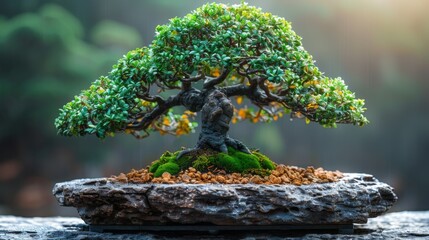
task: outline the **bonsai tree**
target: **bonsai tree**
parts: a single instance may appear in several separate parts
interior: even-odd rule
[[[196,113],[201,113],[201,129],[198,141],[194,148],[182,151],[177,158],[201,149],[225,153],[232,151],[250,153],[249,149],[241,142],[228,136],[230,123],[248,119],[254,122],[268,122],[277,120],[288,112],[294,117],[304,117],[307,123],[311,121],[319,123],[325,127],[335,127],[337,123],[348,123],[362,125],[369,123],[364,116],[364,100],[356,99],[354,93],[349,91],[341,78],[328,78],[315,65],[311,56],[302,46],[301,39],[291,28],[291,24],[284,19],[245,4],[237,5],[211,4],[205,5],[182,18],[172,18],[170,23],[156,27],[156,35],[151,45],[130,51],[120,59],[107,76],[101,76],[93,84],[61,109],[59,117],[54,121],[59,133],[66,136],[78,136],[93,134],[100,138],[111,136],[116,132],[124,132],[139,138],[147,137],[152,132],[157,131],[163,134],[183,135],[194,132],[197,125],[194,121]],[[243,98],[247,98],[255,107],[235,107],[230,100],[235,97],[238,106],[242,105]],[[180,105],[182,114],[176,114],[173,110]]]

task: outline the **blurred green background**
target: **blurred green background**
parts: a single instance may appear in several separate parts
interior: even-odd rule
[[[60,108],[99,76],[107,73],[115,62],[129,50],[149,44],[153,39],[155,27],[173,17],[182,16],[209,1],[185,0],[177,1],[93,0],[58,1],[52,0],[0,1],[0,106],[1,110],[0,139],[0,214],[12,214],[28,216],[70,215],[76,216],[75,210],[58,206],[50,191],[54,183],[79,178],[102,177],[144,167],[166,150],[176,150],[183,146],[190,147],[196,143],[198,134],[179,137],[154,135],[147,139],[137,140],[128,135],[121,135],[101,141],[94,137],[72,138],[57,136],[53,123]],[[355,1],[279,0],[247,1],[251,4],[292,21],[293,29],[302,37],[304,46],[314,57],[320,69],[331,77],[341,76],[358,97],[366,99],[367,116],[371,123],[364,127],[341,125],[336,129],[325,129],[317,124],[306,125],[304,120],[289,121],[288,116],[272,124],[240,123],[232,127],[230,135],[243,141],[250,147],[256,147],[279,163],[301,166],[309,165],[347,172],[364,172],[372,174],[395,187],[399,200],[393,210],[418,210],[429,209],[429,178],[427,173],[429,148],[428,76],[429,62],[429,19],[427,15],[429,1],[399,1],[375,0]],[[219,2],[240,3],[232,0]]]

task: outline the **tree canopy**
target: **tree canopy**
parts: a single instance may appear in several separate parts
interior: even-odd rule
[[[355,94],[349,90],[341,78],[328,78],[315,65],[311,55],[303,48],[300,37],[291,29],[291,24],[283,18],[262,12],[261,9],[243,4],[237,5],[211,4],[205,5],[182,18],[172,18],[168,24],[156,27],[156,37],[149,46],[132,50],[122,57],[107,76],[101,76],[90,87],[64,106],[55,122],[59,133],[66,136],[94,134],[102,138],[115,132],[126,132],[138,137],[147,136],[149,132],[156,131],[178,135],[192,133],[197,125],[192,119],[202,106],[195,103],[207,96],[208,92],[218,88],[228,97],[235,97],[238,104],[242,105],[243,97],[247,97],[256,108],[246,106],[234,110],[233,122],[249,119],[254,122],[268,122],[277,120],[285,114],[290,113],[294,116],[305,117],[307,122],[317,122],[326,127],[335,127],[337,123],[349,123],[362,125],[369,122],[364,116],[364,100],[355,98]],[[181,114],[175,114],[172,108],[177,106],[184,106],[186,110]]]

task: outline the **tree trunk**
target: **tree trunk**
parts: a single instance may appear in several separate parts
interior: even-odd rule
[[[202,127],[196,147],[193,149],[184,150],[179,157],[196,150],[205,149],[215,150],[214,151],[228,153],[228,146],[232,147],[240,151],[251,154],[250,153],[249,149],[240,141],[230,138],[227,134],[229,129],[229,125],[234,113],[234,107],[230,100],[226,96],[225,94],[218,90],[215,90],[207,96],[205,103],[201,109],[202,117]]]

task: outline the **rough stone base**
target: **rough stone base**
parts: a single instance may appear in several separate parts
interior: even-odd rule
[[[339,224],[366,223],[368,218],[379,216],[390,208],[397,199],[391,187],[366,174],[345,174],[344,178],[335,183],[314,184],[298,186],[289,184],[277,185],[237,184],[129,184],[109,182],[105,179],[82,179],[56,184],[53,190],[55,196],[61,205],[75,207],[82,218],[86,223],[96,225],[201,224],[230,225],[273,225],[308,224]]]
[[[310,232],[266,231],[252,232],[248,231],[244,232],[235,231],[212,233],[192,232],[182,233],[178,232],[173,234],[160,232],[121,233],[100,233],[88,231],[88,227],[80,218],[63,218],[59,217],[51,218],[24,218],[12,216],[0,216],[0,239],[11,240],[42,239],[92,240],[111,240],[115,239],[128,240],[132,240],[173,239],[177,240],[182,239],[190,240],[199,239],[285,239],[302,239],[306,240],[325,239],[403,239],[429,239],[429,211],[424,212],[400,212],[387,214],[374,219],[369,219],[368,224],[355,224],[355,234],[335,234],[323,232]]]

